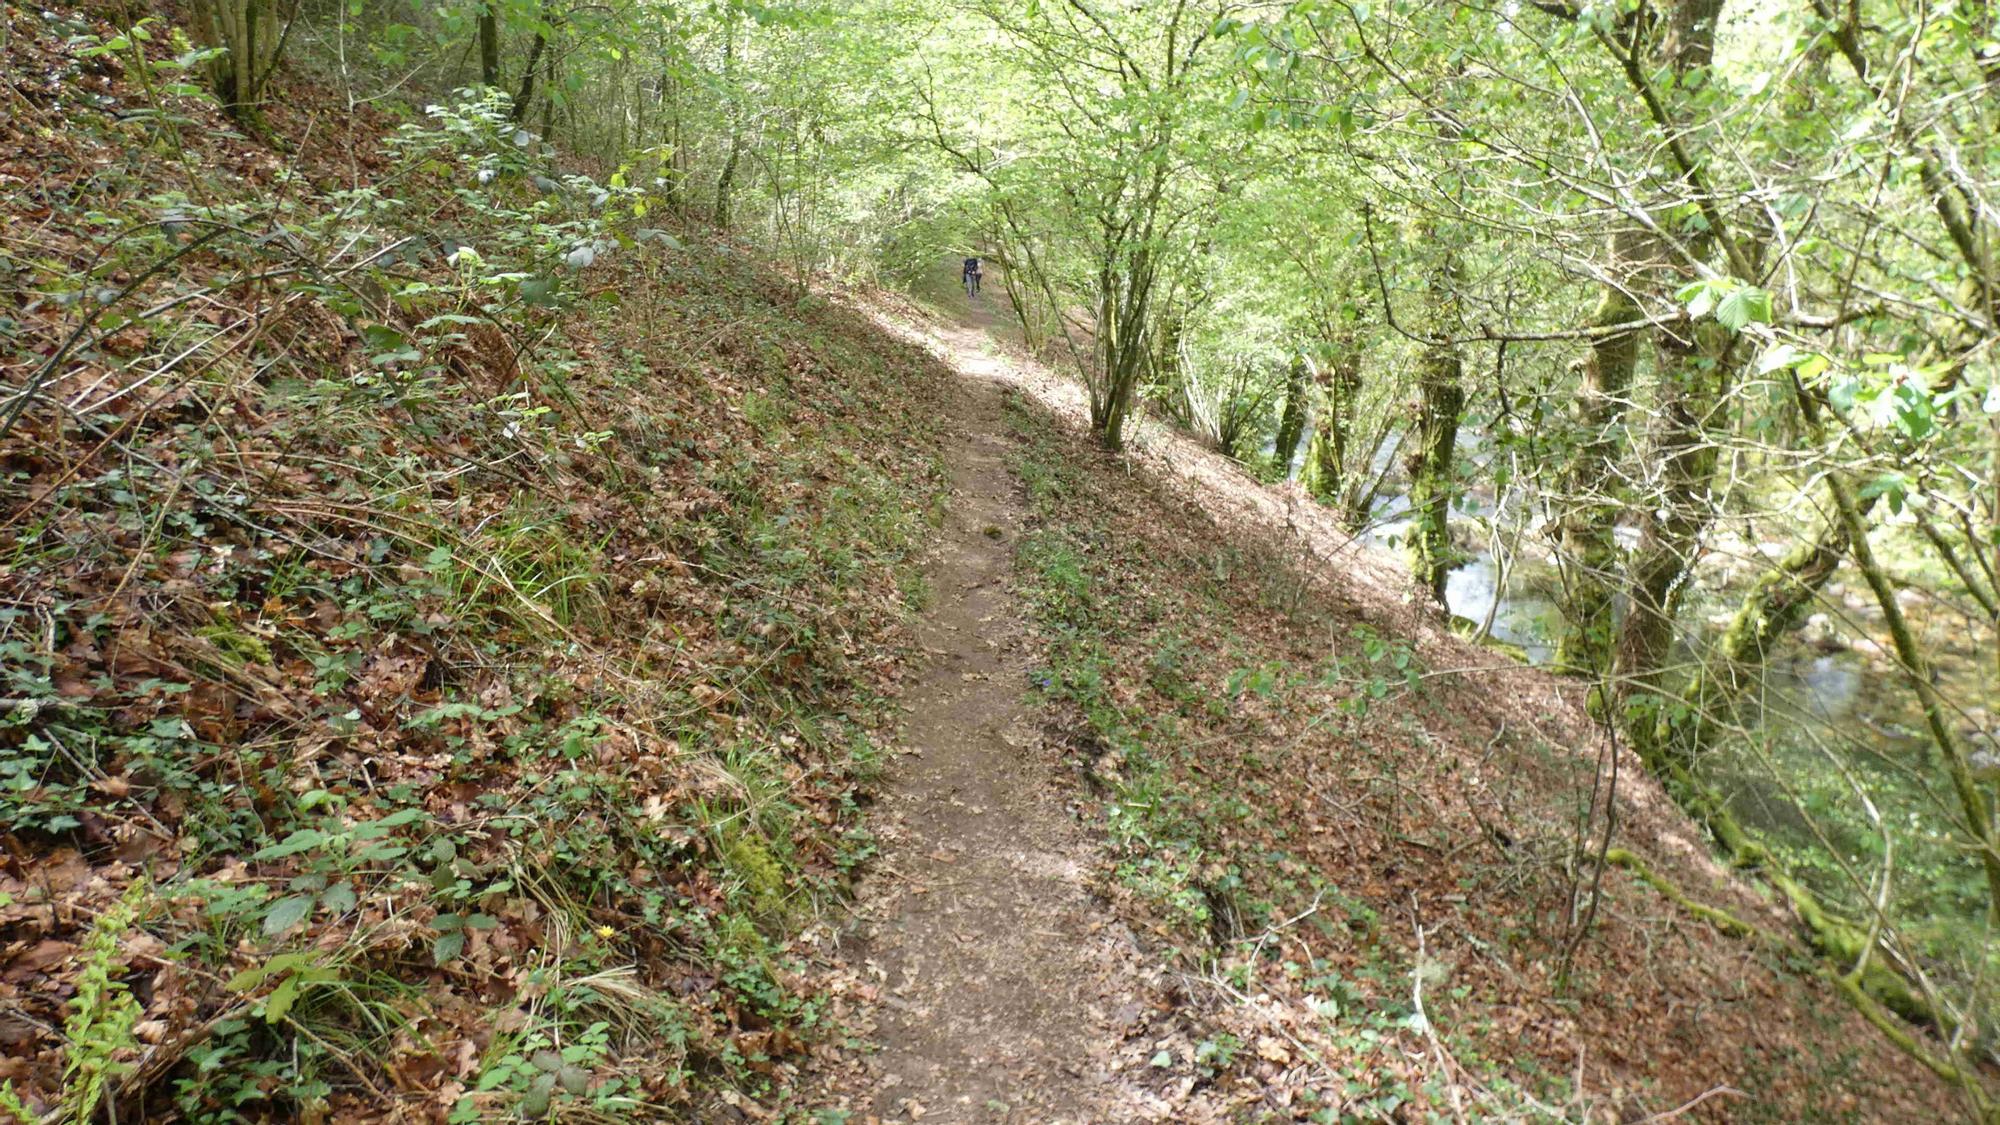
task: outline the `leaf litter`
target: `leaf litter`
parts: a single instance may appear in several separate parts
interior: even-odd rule
[[[65,1074],[94,1042],[120,1115],[162,1120],[223,1112],[301,1120],[476,1120],[566,1105],[619,1116],[765,1115],[785,1102],[842,980],[813,956],[812,921],[872,848],[863,814],[909,640],[918,551],[936,496],[936,362],[699,233],[667,234],[656,212],[632,239],[611,226],[559,243],[581,219],[519,220],[530,185],[509,176],[454,179],[469,158],[438,133],[365,108],[350,115],[302,78],[272,108],[285,157],[236,133],[202,98],[166,98],[179,140],[166,136],[121,62],[80,50],[113,29],[63,6],[7,12],[11,110],[0,118],[6,384],[37,391],[0,442],[0,769],[10,813],[0,849],[0,1080],[37,1115],[69,1103]],[[402,172],[393,205],[353,185]],[[547,162],[545,179],[592,173]],[[231,230],[196,247],[187,230]]]

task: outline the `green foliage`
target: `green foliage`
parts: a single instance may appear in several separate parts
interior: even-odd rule
[[[495,1106],[504,1106],[526,1119],[538,1119],[550,1115],[558,1105],[583,1107],[610,1114],[638,1110],[643,1101],[625,1092],[628,1084],[618,1077],[600,1078],[596,1072],[613,1064],[615,1055],[610,1045],[611,1023],[600,1019],[578,1029],[538,1028],[512,1038],[479,1072],[471,1093],[460,1099],[446,1120],[456,1123],[489,1120]],[[558,997],[559,1008],[566,998]]]
[[[75,993],[68,1001],[71,1013],[64,1026],[62,1112],[69,1120],[88,1121],[94,1117],[109,1085],[129,1069],[129,1057],[139,1049],[134,1033],[141,1007],[126,984],[111,975],[122,942],[138,919],[151,890],[143,883],[135,883],[117,903],[98,917],[80,951],[82,967],[75,981]]]
[[[1719,324],[1733,332],[1740,332],[1753,323],[1769,325],[1773,317],[1772,294],[1767,290],[1729,278],[1696,281],[1677,291],[1676,298],[1686,303],[1689,316],[1697,319],[1712,315]]]
[[[1351,655],[1335,655],[1330,661],[1323,680],[1328,683],[1351,683],[1355,689],[1340,705],[1350,714],[1358,718],[1366,715],[1372,705],[1388,699],[1396,690],[1415,692],[1422,687],[1422,670],[1409,643],[1401,638],[1385,638],[1367,626],[1357,625],[1350,632],[1358,650],[1359,661]]]

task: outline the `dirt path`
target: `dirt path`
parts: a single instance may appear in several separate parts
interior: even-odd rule
[[[984,353],[987,327],[973,322],[936,340],[961,373],[949,404],[953,497],[931,576],[936,601],[918,632],[930,662],[909,697],[905,749],[885,799],[882,856],[858,891],[863,925],[845,951],[878,976],[882,997],[875,1039],[873,1112],[890,1121],[1079,1123],[1154,1120],[1158,1104],[1143,1089],[1117,1078],[1119,1047],[1157,993],[1131,936],[1088,888],[1094,846],[1064,810],[1062,786],[1026,695],[1028,654],[1022,611],[1010,590],[1009,576],[1026,509],[1011,469],[999,361]]]

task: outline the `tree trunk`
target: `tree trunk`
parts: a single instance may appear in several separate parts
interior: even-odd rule
[[[1415,406],[1414,427],[1418,441],[1405,463],[1411,479],[1410,504],[1413,521],[1407,545],[1414,582],[1429,591],[1439,606],[1446,605],[1446,580],[1457,562],[1450,538],[1449,516],[1456,489],[1456,435],[1466,401],[1462,361],[1455,347],[1447,342],[1426,343],[1417,365],[1418,400]],[[1425,323],[1434,337],[1447,338],[1459,327],[1457,309],[1460,266],[1455,249],[1446,246],[1429,283]],[[1421,242],[1439,242],[1439,232],[1428,222],[1423,225]]]
[[[1330,362],[1320,373],[1320,410],[1310,453],[1313,492],[1322,500],[1336,505],[1344,525],[1357,530],[1366,520],[1366,511],[1355,511],[1359,490],[1354,487],[1356,478],[1348,463],[1352,427],[1361,384],[1358,353],[1351,338],[1343,336],[1333,340]]]
[[[1932,681],[1930,659],[1905,617],[1887,573],[1873,553],[1866,522],[1867,501],[1857,500],[1845,476],[1835,472],[1826,479],[1850,555],[1875,599],[1891,637],[1899,669],[1923,710],[1927,730],[1942,759],[1964,823],[1962,827],[1972,839],[1986,881],[1988,922],[2000,921],[2000,836],[1996,833],[1989,792],[1974,774],[1968,753],[1953,729],[1949,705]],[[1824,444],[1819,404],[1794,379],[1793,389],[1814,442]]]
[[[1147,361],[1146,330],[1153,281],[1151,251],[1143,245],[1128,254],[1122,246],[1113,247],[1100,271],[1099,351],[1103,366],[1100,385],[1092,390],[1092,425],[1103,447],[1114,452],[1123,449],[1123,430],[1134,400],[1134,393]]]
[[[1660,47],[1660,55],[1671,63],[1678,75],[1685,75],[1692,69],[1712,65],[1718,18],[1723,8],[1723,0],[1679,0],[1672,7],[1666,35]]]
[[[554,116],[557,81],[557,53],[552,50],[543,54],[543,77],[544,83],[542,119],[540,133],[544,140],[554,141]]]
[[[1642,757],[1653,761],[1664,747],[1664,733],[1673,720],[1676,702],[1665,683],[1678,607],[1697,556],[1699,542],[1713,515],[1710,493],[1717,458],[1703,421],[1717,393],[1710,380],[1721,381],[1714,371],[1727,371],[1728,341],[1708,350],[1701,348],[1690,325],[1683,338],[1663,340],[1659,394],[1647,462],[1658,466],[1658,476],[1648,494],[1638,500],[1640,535],[1626,572],[1627,609],[1613,655],[1614,695],[1622,708],[1628,738]]]
[[[1310,387],[1308,362],[1303,354],[1296,354],[1288,367],[1285,402],[1282,408],[1274,453],[1274,466],[1285,479],[1289,479],[1301,437],[1305,429],[1307,419],[1306,398]]]
[[[1932,683],[1928,657],[1905,618],[1886,573],[1874,557],[1860,507],[1842,478],[1836,475],[1828,479],[1841,520],[1846,526],[1852,557],[1874,595],[1888,628],[1903,676],[1916,695],[1924,713],[1926,727],[1941,756],[1969,835],[1974,840],[1987,885],[1989,920],[2000,920],[2000,837],[1995,836],[1988,795],[1974,775],[1965,749],[1953,731],[1948,705]]]
[[[684,218],[687,212],[685,193],[687,155],[684,150],[683,123],[679,84],[675,75],[667,45],[663,41],[661,70],[659,82],[666,124],[667,149],[664,172],[666,204],[670,212]]]
[[[534,97],[539,66],[548,45],[547,34],[547,23],[550,10],[546,5],[543,10],[544,24],[538,28],[531,44],[522,76],[522,80],[514,99],[512,117],[515,123],[519,124],[525,121]]]
[[[1850,546],[1848,525],[1836,513],[1814,540],[1799,545],[1761,575],[1744,598],[1715,647],[1702,662],[1685,694],[1691,711],[1685,722],[1672,725],[1667,737],[1667,748],[1691,775],[1698,775],[1701,761],[1723,730],[1734,723],[1742,696],[1759,683],[1772,649],[1801,623],[1813,602],[1838,570]],[[1857,504],[1863,517],[1876,501],[1871,495]]]
[[[498,0],[488,0],[480,9],[478,20],[478,34],[482,84],[490,88],[498,88],[501,82],[499,20],[495,4]]]
[[[1418,444],[1408,463],[1412,481],[1410,500],[1413,522],[1408,543],[1413,579],[1430,593],[1440,606],[1445,604],[1446,580],[1456,561],[1449,530],[1449,514],[1455,491],[1455,445],[1460,416],[1466,401],[1462,380],[1462,363],[1455,349],[1446,345],[1427,345],[1418,365],[1419,400],[1416,421]]]
[[[291,23],[280,15],[277,0],[193,0],[193,31],[203,45],[224,48],[224,52],[208,64],[210,85],[226,113],[258,134],[264,131],[263,117],[258,105],[264,87],[279,64]]]
[[[723,50],[723,83],[725,87],[725,113],[728,119],[729,141],[728,154],[717,180],[713,211],[713,220],[718,228],[727,232],[731,223],[732,196],[735,176],[741,152],[741,134],[734,105],[735,19],[732,11],[725,21],[725,38]]]
[[[1045,339],[1037,313],[1032,305],[1033,293],[1020,281],[1010,263],[1012,259],[1002,254],[1000,274],[1003,286],[1022,332],[1023,343],[1029,355],[1038,355]]]
[[[1180,353],[1183,339],[1184,323],[1183,317],[1176,312],[1164,315],[1156,333],[1157,339],[1152,376],[1155,385],[1166,389],[1170,396],[1168,401],[1174,404],[1170,411],[1181,424],[1188,425],[1194,421],[1192,389],[1186,382]]]
[[[1611,615],[1617,558],[1614,524],[1624,505],[1614,485],[1614,468],[1625,447],[1622,428],[1642,332],[1634,329],[1596,338],[1585,361],[1574,407],[1578,445],[1564,478],[1560,525],[1565,605],[1553,662],[1560,671],[1593,676],[1608,667],[1613,629]],[[1642,243],[1636,234],[1621,231],[1609,240],[1612,281],[1604,286],[1590,324],[1599,328],[1628,323],[1640,318],[1640,308],[1624,284],[1639,274],[1635,261]]]
[[[1656,354],[1656,403],[1646,464],[1658,467],[1655,487],[1633,504],[1639,511],[1640,538],[1626,571],[1627,610],[1612,659],[1612,695],[1632,746],[1648,763],[1659,763],[1672,724],[1681,716],[1686,704],[1667,689],[1667,671],[1674,640],[1675,617],[1694,564],[1700,540],[1714,514],[1710,494],[1716,462],[1715,448],[1705,435],[1706,414],[1726,390],[1732,377],[1736,338],[1717,324],[1689,324],[1659,336]],[[1711,62],[1720,0],[1678,0],[1659,53],[1678,81]],[[1735,267],[1739,251],[1710,213],[1712,222],[1687,241],[1690,255],[1698,260],[1720,243]],[[1644,99],[1654,97],[1635,52],[1626,61],[1627,78]],[[1690,157],[1680,159],[1683,188],[1699,189],[1699,166]]]

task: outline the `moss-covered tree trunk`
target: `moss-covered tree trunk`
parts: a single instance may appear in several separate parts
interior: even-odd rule
[[[736,20],[733,7],[725,20],[722,73],[725,90],[725,112],[728,122],[728,148],[725,160],[716,182],[712,215],[717,228],[727,231],[731,225],[734,181],[741,153],[742,137],[734,106]]]
[[[1456,561],[1450,535],[1449,517],[1456,490],[1456,438],[1466,400],[1462,361],[1455,346],[1446,342],[1460,326],[1458,311],[1460,265],[1456,251],[1447,246],[1437,259],[1428,286],[1423,320],[1432,338],[1419,355],[1416,374],[1418,397],[1413,406],[1412,426],[1417,442],[1404,462],[1411,481],[1409,497],[1412,521],[1406,545],[1414,581],[1441,605],[1446,604],[1446,581]],[[1418,242],[1436,244],[1441,240],[1434,223],[1422,223]]]
[[[1349,462],[1353,424],[1361,386],[1360,355],[1351,336],[1338,336],[1333,342],[1331,360],[1319,371],[1320,407],[1311,448],[1312,486],[1316,496],[1337,506],[1344,525],[1356,530],[1366,521],[1367,511],[1358,501],[1360,489],[1355,486],[1356,473]]]
[[[1697,669],[1685,693],[1689,712],[1683,721],[1670,725],[1668,749],[1691,774],[1699,775],[1701,760],[1723,731],[1735,722],[1740,701],[1761,681],[1770,655],[1777,644],[1803,622],[1812,604],[1842,564],[1850,546],[1848,525],[1836,514],[1813,540],[1800,544],[1760,575],[1738,606],[1718,642]],[[1872,496],[1857,501],[1864,517],[1876,500]]]
[[[555,113],[558,85],[558,52],[548,50],[543,57],[543,75],[544,91],[542,104],[541,137],[551,141],[555,140]],[[574,125],[573,114],[570,122]]]
[[[1288,478],[1307,422],[1306,398],[1310,387],[1310,369],[1304,354],[1293,355],[1288,367],[1284,404],[1282,408],[1273,457],[1273,468]]]
[[[1624,509],[1622,491],[1616,487],[1616,464],[1626,448],[1623,423],[1643,333],[1635,328],[1596,337],[1583,364],[1574,410],[1576,448],[1563,479],[1563,510],[1559,520],[1564,591],[1563,615],[1553,660],[1560,671],[1593,676],[1608,668],[1611,649],[1613,593],[1617,584],[1618,551],[1614,535],[1615,521]],[[1629,324],[1639,319],[1642,313],[1625,280],[1639,275],[1637,259],[1643,242],[1633,233],[1620,232],[1609,241],[1612,280],[1603,287],[1590,326],[1600,329]]]
[[[1186,322],[1178,312],[1171,312],[1162,316],[1155,332],[1157,342],[1151,364],[1153,385],[1167,391],[1171,396],[1177,421],[1186,424],[1191,420],[1191,412],[1186,405],[1190,400],[1185,382],[1181,351]]]
[[[1150,359],[1146,342],[1154,275],[1150,247],[1142,244],[1135,249],[1113,248],[1100,272],[1098,347],[1100,369],[1097,383],[1091,390],[1091,425],[1102,446],[1115,452],[1123,448],[1124,429],[1135,401],[1137,387]]]
[[[1953,728],[1953,710],[1932,682],[1929,655],[1907,622],[1886,571],[1873,554],[1862,509],[1844,480],[1837,474],[1827,480],[1841,520],[1846,527],[1850,553],[1883,614],[1903,676],[1921,704],[1928,733],[1941,756],[1964,823],[1964,830],[1972,841],[1987,884],[1989,920],[2000,921],[2000,836],[1996,836],[1991,796],[1975,776],[1966,750]]]
[[[1694,339],[1695,329],[1687,325],[1676,335],[1663,337],[1659,358],[1661,370],[1645,459],[1653,474],[1635,505],[1639,514],[1639,540],[1628,561],[1625,586],[1627,604],[1613,656],[1614,693],[1622,706],[1628,738],[1644,758],[1657,758],[1676,701],[1669,689],[1667,669],[1675,637],[1675,618],[1704,533],[1713,515],[1710,493],[1717,453],[1706,432],[1705,418],[1714,399],[1713,381],[1719,358],[1705,355]]]
[[[1108,448],[1118,449],[1119,441],[1103,436],[1110,425],[1110,389],[1113,379],[1112,372],[1121,353],[1119,335],[1121,327],[1117,289],[1117,274],[1111,252],[1107,252],[1105,261],[1100,265],[1097,286],[1095,317],[1095,371],[1086,373],[1089,392],[1090,426]]]
[[[1135,402],[1139,383],[1150,362],[1149,341],[1158,268],[1156,229],[1170,182],[1173,122],[1164,120],[1155,147],[1145,155],[1150,166],[1130,206],[1117,202],[1096,216],[1102,239],[1100,246],[1097,329],[1100,368],[1089,388],[1092,429],[1105,449],[1116,451],[1123,449],[1124,427]]]
[[[498,0],[488,0],[480,7],[477,24],[482,84],[490,88],[496,88],[501,84],[499,19],[495,5]]]
[[[1455,561],[1449,530],[1449,515],[1455,491],[1455,456],[1457,431],[1465,401],[1462,364],[1455,347],[1435,343],[1426,347],[1417,366],[1419,398],[1416,408],[1417,445],[1407,463],[1411,478],[1410,504],[1413,519],[1408,544],[1413,578],[1441,604],[1445,603],[1446,581]]]
[[[1613,649],[1611,693],[1630,743],[1656,770],[1663,758],[1672,724],[1684,717],[1685,707],[1669,672],[1675,640],[1675,620],[1704,535],[1714,515],[1712,491],[1717,449],[1707,434],[1708,416],[1732,381],[1739,339],[1713,322],[1687,322],[1657,334],[1654,391],[1647,447],[1639,465],[1647,486],[1632,500],[1639,517],[1639,542],[1628,560],[1625,577],[1626,612]],[[1658,51],[1677,82],[1711,64],[1720,0],[1677,0]],[[1690,232],[1684,244],[1687,256],[1667,285],[1695,276],[1698,263],[1722,243],[1735,268],[1739,253],[1714,222]],[[1625,61],[1628,79],[1663,129],[1670,124],[1657,91],[1639,63],[1636,46]],[[1683,150],[1675,150],[1683,188],[1695,192],[1701,185],[1700,164]]]

